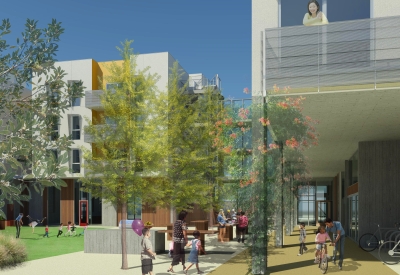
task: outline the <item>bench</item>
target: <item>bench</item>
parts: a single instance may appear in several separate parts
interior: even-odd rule
[[[193,234],[194,231],[198,231],[200,232],[200,236],[199,240],[201,241],[201,245],[204,251],[206,251],[205,248],[205,234],[215,234],[219,232],[218,230],[186,230],[186,231],[188,235]],[[173,230],[158,230],[157,233],[173,233]],[[203,253],[200,253],[200,255],[203,255]]]

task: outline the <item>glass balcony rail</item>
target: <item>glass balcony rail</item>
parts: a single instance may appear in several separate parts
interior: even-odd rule
[[[201,90],[207,87],[212,86],[216,87],[216,89],[221,90],[221,80],[218,75],[218,74],[214,76],[211,80],[201,74],[195,74],[189,76],[188,88],[190,89],[197,90]]]
[[[104,109],[103,108],[101,102],[100,97],[103,93],[103,90],[90,90],[85,92],[85,107],[89,109],[98,110]]]
[[[319,26],[300,26],[266,29],[264,33],[263,44],[263,60],[264,89],[269,94],[283,93],[283,87],[291,86],[290,93],[302,93],[332,91],[374,89],[393,87],[400,87],[400,34],[398,30],[400,26],[400,16],[339,22]],[[280,87],[279,91],[273,89],[274,84]]]
[[[235,121],[250,121],[252,118],[252,111],[251,109],[252,99],[231,99],[233,100],[228,99],[223,101],[223,105],[226,110],[230,113]]]

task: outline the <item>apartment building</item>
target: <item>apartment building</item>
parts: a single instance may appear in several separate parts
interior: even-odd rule
[[[29,214],[33,217],[39,217],[46,216],[49,224],[65,223],[69,221],[79,224],[101,224],[107,226],[116,226],[121,218],[120,211],[113,205],[108,204],[100,199],[80,190],[81,184],[78,179],[86,174],[82,165],[83,161],[81,147],[91,148],[91,140],[89,135],[85,135],[84,129],[94,118],[99,116],[102,112],[99,95],[101,95],[104,87],[99,86],[99,79],[108,75],[108,66],[111,62],[99,62],[91,59],[58,62],[54,66],[62,68],[67,74],[63,80],[70,83],[81,80],[85,89],[85,97],[71,100],[71,106],[67,111],[54,129],[54,136],[70,136],[73,143],[70,150],[68,164],[69,170],[62,179],[67,183],[67,187],[63,187],[59,190],[53,187],[46,188],[42,196],[36,192],[32,192],[32,199],[21,207],[16,204],[9,208],[13,210],[7,212],[7,220],[13,220],[18,213],[22,211],[25,215]],[[166,91],[170,72],[176,59],[166,51],[159,53],[141,54],[136,57],[137,70],[148,68],[148,73],[158,75],[159,79],[156,85],[160,91]],[[220,79],[217,74],[213,79],[208,79],[201,73],[189,74],[179,65],[182,86],[188,81],[188,93],[202,93],[207,86],[212,86],[219,91],[221,87]],[[163,216],[163,220],[157,222],[165,225],[170,222],[171,210],[149,207],[149,209],[136,208],[136,218],[140,218],[142,214],[147,215],[146,220],[151,220],[158,216]],[[128,219],[133,219],[133,209],[128,209]],[[103,83],[108,86],[113,83]],[[117,64],[123,62],[116,60]],[[38,80],[33,78],[34,82]]]
[[[305,151],[313,179],[300,190],[297,211],[297,219],[294,223],[303,222],[313,225],[327,217],[342,221],[348,236],[356,240],[364,233],[376,231],[376,223],[386,226],[391,226],[400,219],[400,212],[396,204],[396,195],[400,193],[398,182],[400,176],[398,167],[400,163],[400,125],[399,121],[400,83],[400,36],[397,30],[400,25],[400,1],[394,0],[381,1],[373,0],[319,0],[320,9],[327,17],[329,24],[314,26],[303,26],[303,18],[307,12],[307,1],[289,0],[252,0],[252,84],[253,96],[278,97],[305,97],[303,109],[303,114],[319,121],[317,128],[319,135],[319,144]],[[291,86],[289,92],[273,90],[274,84],[280,87]],[[272,125],[269,130],[273,135],[274,129]]]

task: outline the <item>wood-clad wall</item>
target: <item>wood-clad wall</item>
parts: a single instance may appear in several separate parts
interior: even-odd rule
[[[374,142],[359,142],[359,183],[358,187],[359,219],[359,236],[368,232],[373,232],[377,229],[375,223],[379,224],[383,227],[392,227],[394,223],[400,221],[400,216],[399,199],[398,194],[400,194],[400,141],[379,141]]]
[[[358,193],[358,186],[359,186],[358,182],[352,185],[347,188],[347,196],[350,196],[354,194]]]
[[[60,212],[61,210],[60,222],[64,223],[65,225],[69,221],[73,222],[74,220],[74,183],[73,179],[65,179],[63,180],[67,183],[67,187],[61,187],[61,191]]]
[[[144,223],[148,221],[152,222],[152,223],[156,226],[164,227],[171,223],[170,220],[170,209],[168,208],[163,208],[150,206],[149,204],[146,204],[142,205],[142,220]]]
[[[196,205],[195,204],[193,211],[194,212],[189,212],[186,218],[186,221],[189,226],[191,221],[200,220],[208,220],[209,218],[209,217],[208,213],[202,210]]]

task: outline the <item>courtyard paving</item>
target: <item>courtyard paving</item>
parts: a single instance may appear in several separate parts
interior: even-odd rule
[[[128,255],[129,271],[121,270],[121,254],[92,254],[81,252],[68,254],[26,262],[16,268],[1,270],[0,274],[26,274],[35,275],[52,274],[85,275],[94,274],[98,275],[107,274],[141,274],[140,261],[140,255]],[[287,275],[296,274],[321,274],[313,260],[315,249],[313,242],[315,236],[314,231],[317,227],[307,227],[307,240],[308,252],[301,256],[297,256],[298,252],[298,230],[293,231],[292,236],[285,236],[285,244],[283,248],[275,248],[271,243],[268,248],[268,274],[283,274]],[[249,274],[249,263],[250,255],[246,245],[233,241],[222,244],[217,242],[216,235],[208,235],[206,238],[208,255],[199,256],[201,270],[206,274],[219,275],[244,275]],[[400,265],[387,266],[381,263],[376,257],[378,253],[368,253],[361,250],[355,242],[347,237],[345,248],[345,258],[342,270],[330,263],[327,274],[342,272],[346,274],[381,275],[393,275],[400,274]],[[172,274],[167,272],[171,260],[167,254],[161,254],[154,262],[154,273],[160,275]],[[177,265],[174,269],[177,274],[183,274],[181,267]],[[196,267],[192,267],[187,274],[197,274]],[[328,247],[331,255],[332,247]]]

